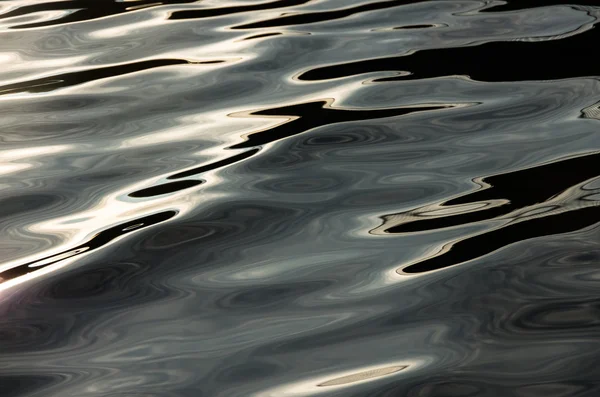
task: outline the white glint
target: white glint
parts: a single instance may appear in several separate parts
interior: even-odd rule
[[[399,377],[423,367],[427,361],[423,359],[414,359],[406,361],[367,366],[345,371],[335,372],[323,375],[316,376],[295,382],[286,384],[253,394],[254,397],[297,397],[310,396],[342,389],[370,382],[384,381],[394,377]]]
[[[54,145],[50,146],[43,146],[23,148],[0,151],[0,175],[6,175],[35,167],[37,163],[35,159],[67,151],[73,149],[74,145]]]

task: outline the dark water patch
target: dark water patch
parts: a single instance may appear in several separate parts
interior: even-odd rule
[[[268,20],[241,25],[233,27],[233,29],[255,29],[276,27],[300,25],[335,20],[361,13],[395,7],[403,5],[412,4],[422,2],[422,0],[391,0],[389,1],[375,2],[337,10],[317,12],[301,13],[294,14]]]
[[[421,79],[445,76],[460,75],[467,76],[474,80],[492,82],[538,80],[551,80],[578,77],[597,76],[597,70],[594,63],[590,61],[589,43],[600,41],[600,29],[593,28],[587,31],[561,39],[531,42],[525,41],[490,42],[472,46],[430,49],[418,51],[414,54],[358,61],[315,68],[301,74],[298,78],[305,81],[318,81],[351,76],[366,73],[389,71],[404,72],[403,75],[376,79],[375,82],[386,82]],[[569,62],[561,62],[560,59],[569,59]],[[514,60],[506,63],[507,58]]]
[[[131,261],[109,262],[103,260],[99,261],[87,261],[84,266],[74,267],[65,272],[63,277],[59,274],[36,291],[38,296],[45,301],[52,302],[57,310],[79,312],[82,307],[87,308],[81,315],[92,316],[111,310],[129,310],[133,307],[146,305],[150,302],[156,302],[169,297],[171,290],[166,286],[148,282],[148,278],[157,271],[156,264],[143,258],[139,261],[136,257],[136,262]],[[37,341],[52,340],[52,335],[49,331],[36,337],[20,336],[25,348],[27,337],[32,345]],[[40,318],[40,326],[47,324]]]
[[[0,283],[19,277],[44,268],[67,258],[72,258],[81,254],[86,253],[99,248],[124,235],[173,218],[178,213],[175,211],[166,211],[147,216],[106,229],[98,233],[91,239],[75,247],[47,257],[40,259],[0,272]]]
[[[99,268],[89,269],[78,269],[70,273],[63,279],[53,285],[50,295],[53,300],[64,300],[73,303],[78,301],[80,305],[85,300],[100,299],[107,295],[111,295],[113,299],[116,292],[122,290],[122,285],[135,276],[141,276],[138,266],[131,264],[107,264]],[[121,299],[131,299],[131,297],[123,294],[119,294]]]
[[[491,397],[498,396],[533,397],[545,396],[560,397],[593,396],[599,389],[597,382],[587,380],[534,382],[527,384],[520,383],[516,386],[507,385],[505,378],[489,376],[484,379],[475,378],[476,369],[472,369],[466,374],[445,373],[429,379],[424,379],[411,385],[407,389],[406,385],[397,385],[386,393],[378,394],[377,397],[388,397],[397,396],[399,392],[409,395],[416,395],[424,397]]]
[[[514,320],[515,326],[532,331],[558,332],[576,329],[580,331],[597,328],[600,324],[600,298],[591,297],[593,298],[572,300],[572,299],[557,300],[526,305],[514,315]]]
[[[242,149],[262,145],[305,132],[314,128],[337,123],[355,121],[363,121],[391,117],[395,117],[414,113],[453,108],[459,105],[418,105],[387,109],[348,109],[331,107],[327,100],[318,101],[262,110],[250,114],[254,116],[276,116],[287,117],[288,121],[269,129],[248,135],[243,143],[233,145],[231,149]]]
[[[424,397],[442,396],[455,397],[474,397],[498,395],[502,395],[507,389],[498,384],[492,384],[481,380],[455,379],[459,377],[453,377],[453,380],[439,380],[431,379],[411,388],[411,392]]]
[[[532,205],[545,202],[569,188],[596,176],[598,172],[596,166],[600,161],[600,153],[594,153],[521,170],[483,178],[479,183],[483,186],[480,190],[449,200],[440,204],[440,208],[481,203],[488,204],[476,210],[464,212],[456,215],[438,216],[422,214],[420,209],[408,212],[411,216],[417,219],[389,227],[383,226],[386,233],[405,233],[425,231],[450,227],[495,218]],[[399,213],[383,217],[391,222]],[[500,200],[500,204],[492,204],[495,200]]]
[[[15,9],[0,15],[0,19],[3,19],[44,12],[70,11],[59,18],[50,20],[14,26],[12,29],[23,29],[45,27],[85,21],[129,12],[144,8],[156,7],[171,4],[187,4],[196,2],[198,0],[143,0],[129,1],[109,0],[105,1],[89,0],[68,0],[70,1],[40,2],[21,6]]]
[[[220,308],[231,310],[233,309],[242,310],[253,310],[276,306],[283,306],[293,304],[293,301],[300,298],[305,295],[323,289],[333,284],[328,281],[311,281],[309,282],[294,282],[285,284],[273,285],[262,285],[251,288],[238,290],[219,299],[216,303]]]
[[[190,188],[196,186],[200,185],[205,182],[202,180],[186,180],[180,181],[167,183],[143,189],[133,192],[129,194],[130,197],[139,198],[145,198],[157,196],[172,193]]]
[[[600,222],[600,206],[585,207],[556,214],[549,214],[543,217],[517,222],[493,231],[462,240],[451,245],[450,250],[438,256],[421,261],[398,270],[398,273],[423,273],[441,269],[466,262],[493,252],[504,247],[517,242],[539,237],[572,232],[588,227]]]
[[[60,204],[62,200],[60,196],[43,193],[38,194],[24,194],[0,199],[0,219],[4,218],[5,219],[16,216],[23,213],[30,212],[35,212],[49,209],[56,205]]]
[[[45,390],[57,384],[65,381],[65,377],[58,374],[46,375],[29,375],[19,374],[7,375],[0,375],[0,384],[2,388],[2,393],[3,397],[14,397],[21,396],[25,394],[29,395],[38,392]]]
[[[176,11],[171,14],[169,18],[174,20],[197,19],[208,18],[242,13],[256,11],[265,11],[273,9],[296,6],[305,4],[313,0],[275,0],[277,1],[255,4],[243,5],[215,8],[210,8],[191,10]]]
[[[196,175],[216,169],[221,168],[226,166],[246,159],[258,153],[261,150],[257,148],[235,155],[231,156],[219,161],[192,169],[175,174],[168,177],[167,179],[177,179],[184,178]]]
[[[151,60],[100,68],[56,75],[38,79],[0,86],[0,95],[4,95],[23,92],[32,93],[38,93],[49,92],[61,88],[69,87],[94,81],[142,71],[155,68],[176,65],[191,64],[190,61],[177,59],[159,59],[157,60]]]

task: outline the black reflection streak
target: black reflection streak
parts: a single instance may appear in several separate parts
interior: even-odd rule
[[[251,134],[247,137],[245,142],[232,146],[231,149],[240,149],[263,145],[281,139],[299,134],[314,128],[336,123],[384,118],[405,115],[412,113],[426,111],[445,109],[453,107],[455,105],[437,105],[414,107],[405,107],[385,109],[362,110],[331,108],[326,100],[306,103],[264,110],[252,113],[252,115],[263,116],[279,116],[292,118],[291,120],[269,129]]]
[[[444,202],[442,206],[459,205],[503,199],[509,201],[503,205],[457,215],[416,220],[387,228],[384,232],[391,233],[401,233],[416,232],[449,227],[485,220],[504,215],[521,208],[548,200],[566,189],[596,176],[597,172],[597,166],[600,162],[600,153],[558,161],[545,165],[484,178],[482,182],[490,186],[490,187]],[[419,216],[419,212],[415,211],[414,215]]]
[[[283,34],[278,32],[274,32],[272,33],[258,34],[244,38],[243,40],[249,40],[263,38],[274,36],[282,35]]]
[[[433,28],[438,27],[438,25],[428,24],[422,24],[418,25],[411,25],[401,26],[393,28],[393,30],[401,30],[418,29],[422,29]]]
[[[138,0],[134,2],[124,1],[73,0],[69,1],[46,2],[35,4],[26,5],[0,15],[2,19],[42,12],[69,11],[74,10],[74,11],[60,18],[51,20],[15,26],[11,29],[24,29],[50,26],[69,23],[86,21],[113,15],[121,14],[139,9],[171,4],[186,4],[195,2],[198,0]]]
[[[176,215],[178,211],[165,211],[159,213],[136,219],[110,228],[100,232],[88,241],[78,246],[62,252],[6,270],[0,273],[0,283],[13,279],[44,268],[65,259],[74,257],[81,254],[97,249],[122,236],[127,234],[170,219]]]
[[[42,392],[42,390],[46,390],[52,386],[65,382],[67,377],[61,374],[28,375],[20,374],[18,376],[6,374],[7,375],[0,375],[0,383],[2,386],[2,395],[8,397],[13,397]]]
[[[241,161],[250,157],[258,153],[260,149],[256,148],[255,149],[249,150],[243,153],[232,156],[223,160],[218,161],[210,164],[185,171],[170,176],[166,179],[177,179],[189,177],[195,175],[219,168]]]
[[[199,185],[204,183],[204,180],[184,180],[182,181],[171,182],[143,189],[130,193],[129,196],[135,198],[147,198],[172,193]],[[198,167],[172,175],[166,178],[169,180],[179,179],[197,175],[212,170],[230,165],[248,158],[258,153],[260,151],[259,147],[245,152],[202,166]]]
[[[582,208],[553,215],[549,215],[509,225],[497,230],[460,241],[452,245],[451,249],[443,254],[414,264],[398,270],[399,273],[422,273],[441,269],[458,264],[483,256],[515,242],[522,241],[533,238],[576,231],[595,224],[600,221],[600,206]]]
[[[359,13],[384,9],[409,4],[418,3],[423,0],[393,0],[366,4],[354,7],[339,10],[307,13],[291,15],[264,21],[247,24],[234,27],[233,29],[251,29],[275,27],[306,24],[334,20],[344,18]]]
[[[312,0],[280,0],[276,1],[250,5],[215,8],[192,10],[176,11],[172,13],[169,19],[177,20],[188,19],[197,19],[214,17],[248,12],[265,10],[302,5],[307,3]]]
[[[189,61],[177,59],[157,59],[107,67],[62,74],[3,86],[0,86],[0,95],[12,94],[21,92],[34,93],[39,93],[52,91],[57,89],[86,83],[97,80],[138,72],[145,70],[154,68],[174,65],[191,64]]]
[[[180,181],[163,184],[136,191],[129,194],[130,197],[139,198],[145,198],[157,196],[176,192],[182,190],[197,186],[205,182],[201,180],[183,180],[185,181]]]
[[[599,30],[594,28],[582,33],[561,39],[531,42],[522,41],[500,42],[490,42],[474,46],[423,50],[410,55],[365,60],[333,65],[312,69],[299,76],[299,80],[312,81],[325,80],[367,73],[386,71],[402,71],[411,74],[378,79],[375,82],[384,82],[419,79],[456,75],[465,75],[475,80],[492,82],[536,80],[549,80],[598,75],[598,68],[590,58],[590,43],[599,42]],[[561,59],[569,59],[569,62],[559,62]],[[507,58],[515,61],[506,62]]]

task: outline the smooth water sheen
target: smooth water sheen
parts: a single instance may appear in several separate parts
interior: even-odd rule
[[[600,395],[600,72],[595,56],[600,39],[600,1],[511,0],[0,0],[0,397],[596,397]]]

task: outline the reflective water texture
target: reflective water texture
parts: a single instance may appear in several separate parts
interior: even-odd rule
[[[38,0],[0,0],[0,396],[5,397],[281,397],[286,396],[401,397],[596,397],[600,395],[600,76],[595,54],[600,38],[600,3],[596,0],[553,1],[547,0]]]

